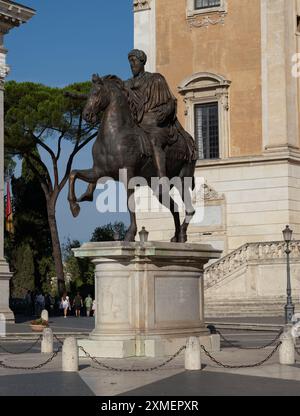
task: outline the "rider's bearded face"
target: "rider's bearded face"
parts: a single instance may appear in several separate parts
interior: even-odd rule
[[[144,65],[137,57],[133,56],[132,55],[129,59],[130,64],[133,75],[136,76],[140,74],[140,73],[144,71]]]

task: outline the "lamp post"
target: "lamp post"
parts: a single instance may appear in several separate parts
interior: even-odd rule
[[[288,224],[283,231],[284,242],[285,240],[286,244],[286,248],[285,252],[287,255],[287,303],[285,306],[285,323],[287,324],[291,323],[293,315],[295,310],[295,306],[292,302],[291,289],[290,266],[290,243],[292,239],[292,237],[293,231],[289,228]]]
[[[142,229],[139,233],[140,241],[142,243],[144,243],[148,241],[149,232],[147,231],[146,231],[145,227],[142,227]]]

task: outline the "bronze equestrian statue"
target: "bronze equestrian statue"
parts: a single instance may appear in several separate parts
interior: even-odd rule
[[[146,54],[139,50],[133,50],[128,55],[133,77],[125,82],[115,76],[107,76],[102,78],[95,74],[92,79],[92,89],[85,106],[83,116],[87,122],[92,123],[99,121],[99,115],[103,114],[98,135],[93,147],[93,168],[85,170],[75,170],[71,172],[69,182],[69,193],[68,198],[73,216],[77,216],[80,210],[79,203],[83,201],[92,201],[95,188],[99,179],[105,177],[109,177],[119,181],[119,171],[126,168],[128,181],[135,177],[142,177],[146,179],[149,186],[151,186],[151,178],[171,179],[177,177],[183,182],[185,178],[194,178],[196,159],[196,147],[193,139],[183,128],[176,117],[176,100],[169,88],[165,79],[162,75],[145,72]],[[187,242],[187,228],[194,214],[190,193],[181,191],[178,187],[185,206],[186,216],[181,226],[178,207],[171,196],[167,199],[169,203],[168,207],[173,215],[175,226],[175,234],[171,242]],[[135,241],[137,230],[135,210],[129,209],[131,222],[124,241]],[[75,195],[75,182],[77,178],[89,183],[88,189],[78,200]],[[157,193],[159,201],[164,204],[163,185]],[[132,200],[134,190],[127,188],[127,198]],[[76,96],[70,94],[76,98],[87,98]]]

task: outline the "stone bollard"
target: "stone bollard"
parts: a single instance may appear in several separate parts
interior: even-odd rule
[[[65,339],[62,350],[62,371],[65,372],[78,372],[79,364],[79,354],[77,342],[76,338],[72,337],[70,337]]]
[[[48,322],[49,320],[49,314],[47,310],[43,310],[41,314],[41,319]]]
[[[197,370],[201,370],[201,361],[200,346],[199,339],[196,337],[190,337],[187,341],[185,353],[185,369],[190,371]]]
[[[49,354],[53,353],[53,333],[51,329],[49,328],[45,328],[43,331],[43,336],[41,346],[41,353],[45,354]]]
[[[295,353],[294,340],[293,338],[290,330],[289,330],[287,331],[286,331],[282,334],[280,339],[282,343],[279,350],[279,360],[280,364],[287,365],[291,365],[295,364]]]

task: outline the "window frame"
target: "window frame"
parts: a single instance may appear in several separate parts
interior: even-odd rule
[[[197,0],[194,0],[194,10],[203,10],[219,8],[221,7],[222,0],[216,0],[220,3],[219,4],[215,5],[210,5],[202,7],[196,7]],[[207,0],[209,1],[211,0]]]
[[[219,159],[198,159],[201,163],[210,162],[214,160],[219,160],[229,158],[230,117],[229,116],[229,90],[231,82],[222,76],[220,75],[209,73],[196,73],[182,82],[178,88],[179,93],[184,97],[185,109],[185,128],[195,139],[195,106],[201,104],[218,103],[219,135]]]
[[[219,101],[215,100],[213,101],[198,103],[194,103],[194,107],[193,111],[194,115],[194,135],[197,147],[198,155],[198,160],[219,160],[220,158],[220,122],[219,117],[220,113],[219,106],[220,105]],[[210,142],[210,137],[208,137],[209,141],[209,149],[204,149],[203,147],[203,158],[200,158],[198,144],[199,146],[199,141],[197,137],[196,136],[196,131],[197,125],[196,121],[197,117],[197,108],[202,107],[208,106],[212,106],[213,103],[216,107],[217,108],[218,126],[218,156],[216,157],[206,157],[207,151],[208,150],[210,150],[210,146],[211,140]],[[203,142],[203,146],[204,148],[204,144]]]
[[[219,13],[224,14],[222,13],[227,13],[227,1],[229,0],[220,0],[220,6],[216,6],[198,9],[195,8],[196,2],[195,4],[195,0],[185,0],[187,1],[186,6],[186,12],[187,18],[194,18],[199,15],[203,15],[213,13]]]

